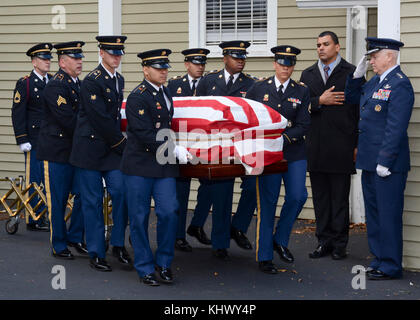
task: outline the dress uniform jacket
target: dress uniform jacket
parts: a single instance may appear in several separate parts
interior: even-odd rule
[[[126,142],[126,138],[122,135],[120,127],[121,115],[120,111],[123,99],[124,79],[117,71],[116,76],[118,83],[118,92],[116,89],[116,83],[114,79],[110,77],[104,67],[100,64],[97,68],[88,74],[83,81],[81,92],[81,97],[82,103],[79,111],[76,129],[73,139],[73,149],[70,160],[71,164],[75,166],[91,170],[105,171],[119,169],[121,158]]]
[[[308,160],[308,171],[313,172],[340,173],[354,173],[353,153],[357,143],[358,103],[346,103],[343,105],[330,105],[332,106],[319,105],[319,98],[323,92],[333,86],[335,86],[334,91],[340,91],[344,93],[347,75],[354,73],[355,67],[343,59],[339,63],[333,70],[325,84],[321,76],[317,63],[303,71],[300,80],[308,86],[310,90],[311,100],[311,125],[306,137],[306,141]]]
[[[356,103],[360,102],[360,110],[358,148],[356,164],[356,168],[369,171],[375,171],[377,164],[389,168],[391,172],[406,172],[410,170],[410,156],[407,129],[414,102],[414,95],[412,86],[408,78],[401,70],[398,65],[379,84],[379,76],[375,75],[370,81],[361,86],[363,78],[352,79],[352,75],[349,75],[346,90],[346,100],[351,103]]]
[[[281,97],[277,91],[275,83],[274,76],[264,80],[255,82],[254,86],[250,88],[249,92],[247,93],[246,98],[261,102],[270,107],[278,112],[288,120],[288,124],[283,133],[284,142],[283,149],[284,158],[288,161],[293,161],[306,159],[306,154],[304,142],[304,138],[308,130],[310,123],[310,116],[308,109],[310,102],[309,90],[306,86],[297,83],[291,79],[285,91]]]
[[[157,141],[158,131],[162,129],[170,129],[174,110],[171,96],[169,90],[164,87],[164,91],[171,104],[169,111],[164,98],[159,92],[145,80],[131,92],[127,99],[126,106],[126,115],[128,124],[127,129],[127,145],[124,151],[121,166],[121,171],[127,175],[131,175],[160,178],[167,177],[176,177],[179,173],[178,164],[159,164],[156,158],[158,152],[166,152],[173,149],[173,143],[168,140],[164,141]],[[171,154],[165,156],[170,158]]]
[[[194,96],[195,94],[191,88],[188,76],[188,74],[185,75],[181,77],[177,77],[169,80],[167,88],[168,88],[173,98],[174,97],[181,97]]]
[[[12,120],[17,144],[20,145],[29,141],[34,149],[36,145],[39,132],[44,111],[44,101],[42,97],[44,89],[46,85],[33,71],[29,75],[19,79],[16,84],[14,92],[14,96],[12,110]],[[51,75],[46,76],[50,79]]]
[[[73,134],[76,126],[77,113],[80,105],[80,98],[79,85],[73,81],[69,75],[61,69],[60,69],[48,83],[44,91],[45,109],[44,118],[41,123],[41,127],[38,142],[37,159],[63,163],[68,163],[72,147]]]
[[[245,97],[248,90],[257,79],[247,74],[241,73],[235,81],[229,91],[226,87],[226,81],[224,73],[224,69],[223,69],[219,71],[211,71],[205,76],[200,81],[197,87],[196,96],[228,96]]]

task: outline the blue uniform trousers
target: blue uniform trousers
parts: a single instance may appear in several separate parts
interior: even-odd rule
[[[153,178],[127,175],[123,175],[126,199],[128,206],[128,212],[130,224],[130,235],[134,251],[134,265],[140,277],[154,272],[156,264],[157,266],[169,268],[173,259],[177,225],[178,219],[176,212],[178,205],[176,194],[176,178]],[[149,216],[152,196],[155,203],[155,212],[157,216],[157,249],[154,256],[150,247],[149,238]]]
[[[307,199],[308,194],[305,186],[307,161],[305,160],[296,160],[288,163],[288,171],[280,174],[266,175],[257,177],[257,205],[256,250],[256,257],[257,261],[265,261],[273,259],[273,240],[279,245],[287,247],[292,229],[295,221],[302,209]],[[274,235],[273,233],[276,209],[282,181],[284,182],[285,190],[285,199],[281,211]]]
[[[103,210],[103,203],[104,191],[103,180],[104,178],[107,189],[111,196],[112,204],[112,216],[113,224],[111,236],[111,245],[120,247],[124,246],[125,232],[128,222],[128,217],[127,208],[123,191],[124,190],[122,173],[120,170],[100,171],[76,168],[76,173],[82,201],[82,208],[85,224],[87,249],[90,257],[94,257],[105,258],[106,247],[105,240],[105,230]]]
[[[44,161],[44,180],[49,214],[49,218],[51,225],[50,235],[50,240],[53,252],[59,253],[67,248],[67,242],[82,242],[83,234],[83,221],[80,202],[76,197],[75,202],[72,212],[70,226],[69,228],[70,232],[67,232],[66,223],[64,218],[69,195],[74,188],[75,179],[74,176],[74,168],[71,164],[60,163],[48,161]]]
[[[404,193],[407,177],[407,173],[392,173],[389,177],[382,178],[375,173],[377,172],[362,170],[362,187],[365,207],[367,228],[368,242],[370,251],[374,256],[374,260],[371,262],[370,267],[377,269],[393,277],[402,277],[402,250],[403,246],[402,231],[402,218],[404,203]]]
[[[176,239],[185,239],[186,235],[186,219],[188,208],[188,203],[190,191],[191,179],[187,178],[176,178],[176,188],[177,198],[179,205],[179,207],[177,211],[178,215],[178,225],[176,235]]]
[[[241,185],[241,196],[238,205],[237,210],[232,219],[232,227],[242,231],[242,232],[246,233],[251,222],[254,212],[256,208],[256,176],[248,176],[246,177],[241,177],[242,182]]]
[[[25,152],[25,164],[26,186],[35,181],[39,187],[43,182],[44,177],[43,166],[43,161],[38,160],[36,157],[36,151],[33,147],[30,152]],[[39,201],[39,197],[35,197],[29,202],[33,209]],[[31,214],[27,214],[26,219],[26,224],[31,224],[35,223],[35,222],[30,215]],[[37,216],[46,206],[42,205],[36,211]],[[30,191],[29,196],[34,192]]]
[[[203,227],[207,218],[212,205],[210,194],[210,185],[207,180],[203,179],[199,179],[200,183],[197,194],[197,201],[193,216],[190,225],[197,227]]]

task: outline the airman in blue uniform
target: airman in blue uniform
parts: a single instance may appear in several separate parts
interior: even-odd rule
[[[179,174],[179,168],[175,160],[175,156],[183,162],[187,162],[187,158],[191,156],[185,148],[175,145],[170,136],[161,133],[170,130],[174,109],[170,92],[164,85],[167,79],[169,64],[168,56],[172,51],[168,49],[158,49],[139,53],[138,57],[142,59],[144,81],[133,90],[128,97],[126,102],[127,132],[127,145],[124,151],[121,166],[124,182],[130,225],[130,235],[134,251],[134,266],[142,282],[152,286],[159,285],[159,281],[165,283],[173,283],[171,265],[173,258],[178,218],[177,214],[178,204],[176,193],[176,178]],[[151,249],[148,236],[149,216],[152,196],[155,203],[155,212],[157,216],[157,242],[158,246],[154,255]],[[158,273],[158,278],[155,274],[155,268]]]
[[[82,200],[82,211],[84,216],[86,235],[86,243],[90,258],[90,265],[95,269],[101,271],[111,271],[111,268],[105,259],[105,230],[102,206],[104,193],[103,179],[112,201],[112,216],[113,224],[110,242],[113,247],[112,253],[123,266],[130,266],[131,259],[124,245],[128,216],[125,198],[123,191],[123,182],[122,173],[119,169],[123,151],[126,144],[126,139],[121,132],[120,126],[121,116],[120,112],[123,99],[124,79],[116,70],[119,66],[124,52],[124,44],[126,36],[116,35],[112,36],[96,36],[100,50],[101,63],[85,77],[82,83],[81,92],[81,99],[82,103],[78,115],[76,129],[74,135],[70,163],[76,167],[76,175]]]
[[[31,59],[34,69],[30,74],[18,80],[14,91],[12,111],[12,120],[16,141],[25,156],[25,167],[26,181],[27,185],[34,182],[41,186],[43,178],[43,163],[36,158],[37,140],[43,116],[44,109],[43,92],[46,85],[52,76],[47,72],[49,71],[52,57],[51,53],[52,43],[39,43],[29,49],[26,53]],[[26,221],[28,230],[35,231],[50,231],[46,217],[42,218],[36,222],[27,214]],[[39,200],[35,197],[30,203],[33,208]],[[45,208],[42,206],[36,210],[37,215]]]
[[[245,234],[252,219],[256,206],[256,198],[255,177],[244,177],[241,186],[242,190],[241,197],[237,211],[231,221],[232,206],[234,179],[226,179],[218,181],[211,181],[200,178],[200,186],[198,190],[197,203],[194,214],[200,216],[204,216],[204,212],[208,212],[213,204],[213,219],[211,240],[213,248],[214,255],[223,260],[228,260],[228,254],[227,249],[230,245],[230,238],[233,238],[242,249],[253,249]],[[225,68],[219,71],[209,72],[200,82],[197,88],[197,96],[229,96],[244,97],[251,86],[255,82],[256,78],[242,72],[245,65],[246,55],[246,50],[251,44],[246,41],[235,40],[235,41],[222,42],[219,46],[223,51]],[[210,202],[207,200],[210,196]]]
[[[80,82],[78,77],[82,71],[82,47],[85,43],[81,41],[73,41],[53,45],[58,55],[60,69],[48,83],[44,90],[45,110],[37,143],[37,158],[44,162],[44,180],[51,227],[51,234],[50,241],[52,245],[52,253],[54,257],[65,259],[74,259],[73,255],[68,249],[68,245],[74,247],[80,254],[88,254],[83,239],[84,234],[83,217],[81,212],[80,195],[74,177],[74,168],[69,162],[72,145],[73,135],[76,125],[76,119],[80,104]],[[70,227],[68,233],[64,217],[70,192],[75,195]]]
[[[404,203],[404,192],[407,178],[407,174],[410,169],[410,154],[407,130],[414,103],[414,91],[409,79],[401,70],[398,61],[399,48],[403,46],[402,42],[393,39],[367,37],[368,51],[362,59],[353,74],[348,76],[345,94],[346,100],[352,103],[360,103],[360,111],[358,145],[356,163],[356,168],[362,169],[362,186],[365,208],[369,248],[374,257],[367,273],[369,279],[377,280],[397,278],[402,277],[402,218]],[[364,75],[368,66],[366,55],[370,55],[370,63],[376,75],[371,78],[368,82],[364,83]]]
[[[309,108],[310,104],[310,93],[308,88],[304,85],[296,82],[290,78],[293,72],[296,61],[296,56],[300,53],[300,49],[287,45],[273,47],[275,76],[256,82],[247,93],[246,97],[265,104],[278,112],[288,120],[288,124],[283,133],[283,151],[284,157],[288,162],[288,171],[284,173],[259,176],[257,178],[257,216],[256,239],[256,259],[259,263],[259,267],[262,272],[274,274],[278,272],[277,267],[272,263],[273,257],[273,250],[277,251],[281,259],[289,263],[294,262],[294,257],[288,249],[288,243],[293,225],[307,199],[306,180],[306,169],[307,165],[304,138],[309,128],[310,120]],[[282,181],[285,187],[285,198],[275,232],[273,232],[276,209]]]
[[[184,63],[188,73],[183,76],[175,77],[168,81],[168,87],[173,97],[195,96],[197,86],[203,76],[207,59],[207,55],[210,51],[204,48],[192,48],[181,51],[184,56]],[[177,196],[179,204],[178,217],[178,226],[176,238],[175,248],[181,251],[190,252],[192,248],[185,238],[186,218],[188,207],[188,202],[190,190],[191,178],[178,177],[176,182],[177,192]],[[199,210],[193,217],[187,231],[189,235],[196,237],[199,242],[207,245],[211,244],[203,228],[205,222],[208,215],[208,210]],[[201,203],[207,208],[212,205],[209,203],[205,204]],[[210,201],[210,198],[203,198],[203,201]]]

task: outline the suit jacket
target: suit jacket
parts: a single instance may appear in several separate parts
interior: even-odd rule
[[[131,92],[126,101],[126,115],[128,124],[127,129],[127,144],[124,150],[120,169],[124,174],[155,178],[174,177],[178,176],[179,172],[178,166],[175,162],[175,158],[173,154],[174,143],[167,137],[158,138],[160,129],[170,129],[174,110],[173,105],[172,98],[168,89],[164,87],[165,94],[170,100],[171,105],[168,111],[164,97],[159,94],[154,87],[145,80]],[[169,161],[166,163],[158,162],[158,158]]]
[[[16,141],[18,145],[23,143],[30,142],[33,148],[36,148],[36,144],[40,129],[44,111],[44,106],[43,93],[45,86],[44,82],[32,71],[29,75],[19,79],[16,84],[14,92],[12,110],[12,120]],[[52,76],[49,74],[47,76],[49,80]]]
[[[291,79],[284,93],[280,96],[275,85],[274,76],[264,80],[255,82],[247,93],[246,98],[248,98],[263,103],[278,112],[288,120],[288,125],[283,134],[284,141],[283,150],[284,157],[288,162],[306,159],[306,155],[304,143],[304,139],[310,124],[310,117],[308,109],[310,102],[309,90],[304,86],[295,82]]]
[[[169,80],[167,88],[168,88],[173,98],[174,97],[179,97],[194,96],[195,94],[192,90],[189,83],[188,74],[183,75],[185,76],[180,77],[176,77]]]
[[[81,88],[81,99],[82,101],[78,115],[76,129],[74,134],[72,151],[70,159],[70,163],[75,166],[91,170],[98,170],[103,171],[119,169],[122,155],[126,142],[125,138],[121,132],[120,126],[121,116],[120,112],[123,99],[124,79],[119,73],[116,73],[116,80],[118,83],[118,91],[116,90],[115,79],[111,78],[101,63],[97,68],[88,74],[83,81]]]
[[[202,78],[199,83],[197,87],[196,94],[198,96],[225,96],[244,97],[251,86],[255,81],[257,79],[247,74],[241,73],[228,91],[227,87],[226,82],[224,74],[224,69],[223,69],[219,71],[212,71]]]
[[[358,103],[345,103],[344,105],[328,106],[319,104],[319,98],[323,92],[333,86],[335,86],[334,91],[345,91],[345,87],[347,76],[353,73],[355,67],[343,59],[339,63],[333,70],[325,85],[324,83],[317,63],[304,70],[302,73],[300,81],[307,85],[310,90],[311,100],[311,124],[306,139],[306,143],[308,159],[308,172],[314,172],[337,173],[355,173],[353,154],[357,144]]]
[[[73,134],[76,126],[76,121],[80,103],[80,90],[79,85],[75,83],[69,75],[60,68],[59,70],[48,83],[45,88],[44,93],[45,109],[37,144],[37,159],[63,163],[68,163],[72,147]]]
[[[396,66],[379,84],[379,76],[375,75],[371,80],[364,84],[362,78],[353,79],[352,73],[347,77],[346,95],[346,99],[353,103],[360,102],[360,114],[359,129],[358,150],[356,164],[357,168],[369,171],[375,171],[377,164],[387,167],[392,172],[406,172],[410,170],[410,154],[407,130],[414,103],[414,92],[410,81],[407,77],[401,70],[400,66]]]

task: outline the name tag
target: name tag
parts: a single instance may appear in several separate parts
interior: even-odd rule
[[[391,92],[391,90],[388,90],[380,89],[376,92],[374,92],[372,98],[375,99],[387,101]]]

